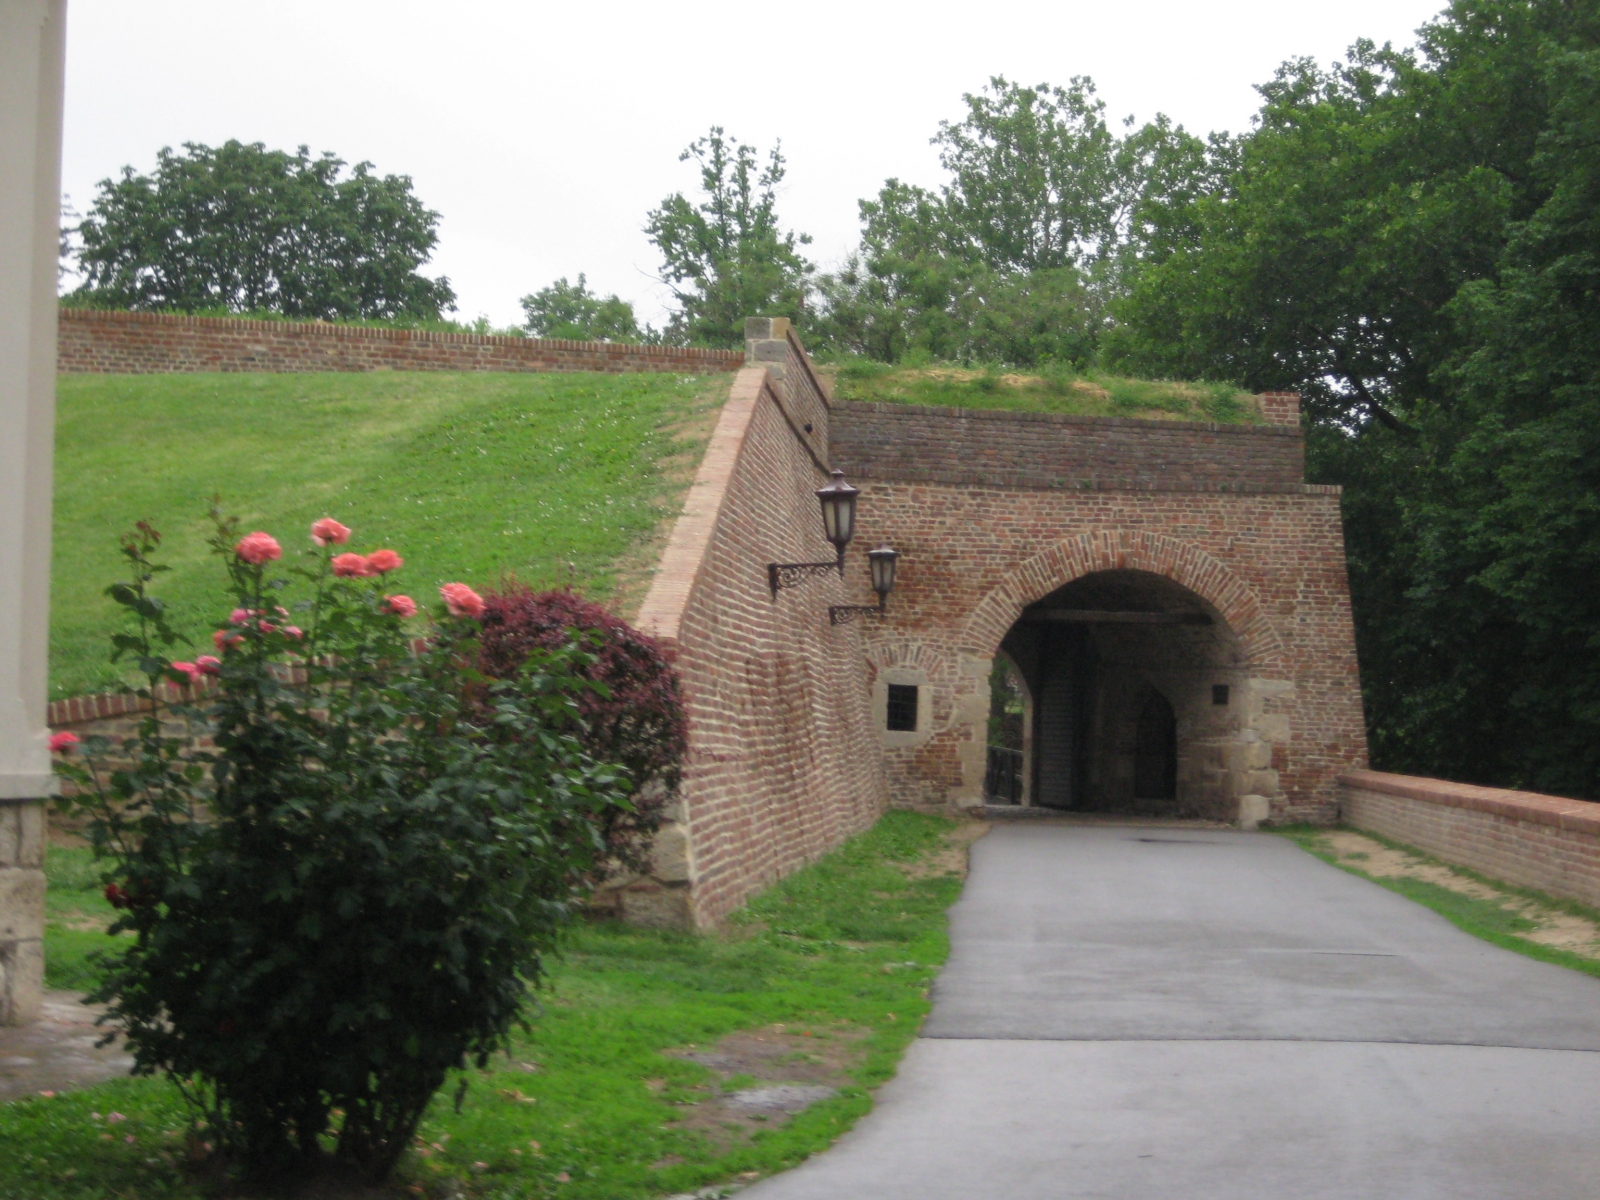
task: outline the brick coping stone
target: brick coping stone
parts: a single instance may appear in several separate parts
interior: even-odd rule
[[[1600,803],[1571,799],[1524,791],[1489,787],[1368,770],[1341,773],[1338,781],[1346,787],[1398,796],[1422,802],[1474,811],[1509,819],[1547,825],[1575,833],[1600,837]]]

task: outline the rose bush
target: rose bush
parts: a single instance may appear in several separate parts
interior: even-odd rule
[[[217,623],[216,654],[170,663],[167,649],[181,641],[152,590],[160,534],[143,524],[123,543],[132,578],[108,591],[134,618],[113,640],[115,655],[135,658],[154,708],[134,738],[114,747],[103,738],[53,742],[97,850],[107,857],[106,891],[131,942],[104,965],[109,1020],[125,1034],[139,1074],[165,1073],[199,1109],[226,1160],[255,1180],[325,1169],[330,1157],[375,1179],[388,1173],[447,1074],[504,1046],[562,924],[605,865],[608,831],[633,810],[627,771],[584,748],[582,705],[600,687],[589,679],[597,655],[569,637],[545,639],[503,673],[483,670],[481,599],[462,583],[440,589],[446,603],[419,649],[404,622],[415,602],[382,592],[383,575],[402,564],[390,550],[373,571],[342,573],[333,551],[351,532],[330,518],[315,523],[304,566],[273,568],[283,549],[267,532],[240,533],[219,515],[214,543],[237,607]],[[171,736],[173,720],[191,723],[207,740]]]
[[[678,679],[659,644],[601,606],[569,590],[536,591],[510,581],[477,602],[481,625],[478,666],[489,676],[515,675],[529,659],[567,644],[576,632],[592,652],[581,670],[596,687],[579,694],[570,728],[594,759],[621,764],[635,788],[633,805],[608,811],[601,823],[611,862],[643,872],[650,835],[658,828],[664,804],[676,789],[687,740],[687,726]]]

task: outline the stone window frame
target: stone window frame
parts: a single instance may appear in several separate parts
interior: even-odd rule
[[[873,681],[872,696],[873,721],[884,747],[915,747],[925,743],[933,736],[933,699],[930,679],[927,672],[921,668],[900,666],[880,667]],[[917,723],[914,731],[892,731],[887,728],[888,706],[888,685],[892,684],[918,687]]]

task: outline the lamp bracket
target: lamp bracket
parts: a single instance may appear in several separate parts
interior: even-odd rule
[[[843,554],[836,561],[799,563],[769,563],[767,567],[769,584],[774,602],[780,589],[796,586],[808,579],[820,577],[831,571],[835,571],[843,578]]]
[[[886,604],[881,603],[876,605],[852,605],[830,606],[829,610],[830,624],[835,626],[853,621],[856,617],[870,615],[885,616]]]

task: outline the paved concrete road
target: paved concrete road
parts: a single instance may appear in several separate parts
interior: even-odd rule
[[[935,988],[933,1014],[873,1112],[830,1151],[742,1194],[753,1200],[1063,1200],[1067,1198],[1229,1200],[1567,1200],[1600,1195],[1600,981],[1500,950],[1462,933],[1428,910],[1326,865],[1274,836],[1159,827],[1032,824],[998,827],[973,847],[973,872],[952,917],[953,953]]]

